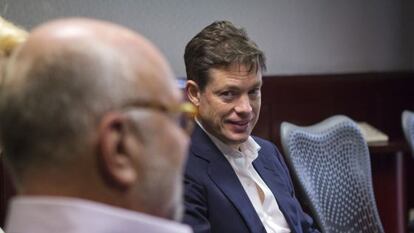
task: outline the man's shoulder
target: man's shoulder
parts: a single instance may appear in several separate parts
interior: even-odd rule
[[[185,172],[186,176],[190,175],[193,176],[197,176],[204,175],[204,173],[199,171],[204,171],[207,169],[212,156],[211,152],[214,148],[208,138],[203,135],[199,135],[195,136],[193,133],[191,140],[190,146],[187,153],[187,158],[185,166]]]

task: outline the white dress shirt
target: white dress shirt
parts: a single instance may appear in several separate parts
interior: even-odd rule
[[[260,150],[260,146],[255,142],[253,138],[249,136],[248,140],[240,145],[239,151],[232,148],[221,141],[217,138],[206,131],[198,121],[196,121],[213,142],[224,155],[231,165],[241,183],[256,211],[267,232],[268,233],[286,233],[290,232],[289,226],[283,214],[279,208],[278,204],[272,192],[255,169],[252,163],[258,156],[258,151]]]
[[[108,205],[82,199],[53,197],[48,196],[36,197],[21,196],[13,199],[10,205],[5,231],[8,233],[131,233],[192,233],[189,227],[179,223],[137,212],[115,207]]]

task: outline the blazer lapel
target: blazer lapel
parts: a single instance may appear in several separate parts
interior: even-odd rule
[[[232,167],[228,162],[223,155],[224,161],[219,161],[217,160],[210,164],[209,175],[213,181],[222,191],[233,204],[237,209],[249,227],[251,232],[265,232],[264,227],[259,218],[255,210]]]
[[[208,174],[211,179],[218,187],[236,208],[250,229],[251,232],[265,232],[265,229],[246,193],[236,174],[228,161],[203,130],[197,126],[192,138],[193,140],[192,152],[210,161]]]

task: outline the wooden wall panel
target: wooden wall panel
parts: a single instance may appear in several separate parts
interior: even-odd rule
[[[263,77],[262,102],[262,112],[253,134],[263,137],[277,144],[281,151],[280,140],[280,124],[285,121],[304,126],[317,123],[333,115],[340,114],[346,115],[357,121],[366,121],[387,134],[390,138],[390,142],[380,145],[371,145],[370,150],[372,165],[374,190],[385,232],[405,232],[406,228],[408,208],[414,208],[413,186],[409,184],[408,177],[413,177],[414,169],[407,164],[414,164],[413,159],[403,136],[401,125],[401,114],[404,109],[414,110],[414,72],[386,72],[384,73],[366,73],[344,74],[314,75],[282,76]]]

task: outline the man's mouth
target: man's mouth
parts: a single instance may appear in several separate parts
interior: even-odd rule
[[[247,120],[235,121],[229,120],[227,122],[235,132],[240,133],[244,133],[247,129],[249,125],[250,121],[251,120]]]
[[[241,126],[246,125],[251,121],[247,120],[243,120],[245,121],[234,121],[233,124],[240,125]]]

